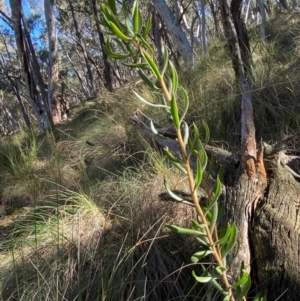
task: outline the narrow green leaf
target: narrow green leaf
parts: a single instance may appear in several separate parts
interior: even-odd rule
[[[164,150],[166,155],[170,161],[180,163],[182,162],[177,158],[166,148]]]
[[[139,2],[135,1],[133,7],[133,15],[132,19],[133,29],[136,35],[140,33],[142,28],[142,24],[143,22],[141,13],[138,7],[138,3]]]
[[[180,128],[180,124],[179,117],[178,108],[175,96],[173,95],[171,99],[170,105],[171,107],[171,113],[174,123],[175,127],[178,129]]]
[[[113,13],[116,15],[117,15],[117,10],[116,1],[114,0],[108,0],[108,5]]]
[[[198,282],[202,283],[206,283],[210,282],[213,278],[214,277],[208,276],[200,276],[200,277],[196,275],[194,271],[192,271],[192,275]]]
[[[183,138],[184,145],[186,146],[188,141],[189,135],[189,128],[188,124],[184,121],[183,122],[183,129],[184,133]]]
[[[221,182],[218,174],[216,181],[216,186],[214,194],[212,199],[212,203],[210,204],[215,204],[213,203],[217,202],[218,199],[221,193]]]
[[[140,41],[144,47],[148,50],[151,55],[155,54],[154,53],[154,51],[150,44],[141,36],[139,36]]]
[[[210,131],[208,125],[203,121],[202,120],[202,124],[205,130],[205,145],[209,142],[210,136]]]
[[[147,77],[143,71],[140,70],[138,71],[139,75],[144,82],[144,83],[148,85],[151,89],[158,90],[158,86],[157,88],[154,83]]]
[[[132,40],[132,38],[127,36],[124,34],[123,33],[113,22],[109,21],[110,28],[113,33],[121,39],[126,42],[128,42]]]
[[[191,257],[191,261],[194,263],[197,263],[198,262],[210,254],[211,254],[214,252],[210,250],[204,250],[202,251],[197,252]]]
[[[211,212],[212,216],[210,221],[209,230],[210,228],[210,233],[213,234],[215,226],[216,226],[216,224],[218,217],[218,204],[219,203],[215,202],[211,209]]]
[[[147,66],[149,66],[145,63],[134,63],[136,64],[132,63],[122,63],[123,65],[131,68],[143,68]]]
[[[210,283],[212,286],[224,295],[227,296],[228,294],[228,292],[222,288],[220,284],[215,280],[217,279],[212,279]]]
[[[182,165],[181,163],[173,162],[171,163],[184,174],[187,175],[187,171],[186,170]]]
[[[146,23],[145,28],[143,32],[142,37],[145,39],[147,36],[150,30],[152,25],[151,22],[151,17],[149,16]]]
[[[143,52],[142,54],[147,62],[148,62],[148,64],[151,69],[155,75],[158,80],[161,81],[162,78],[158,68],[154,61],[153,60],[148,54]]]
[[[178,75],[175,67],[171,61],[170,62],[171,72],[172,76],[173,92],[174,96],[176,94],[178,86]]]
[[[196,229],[200,229],[205,235],[205,225],[203,224],[201,224],[196,221],[192,219],[191,221],[193,229],[198,230]]]
[[[248,281],[250,277],[248,273],[247,274],[246,270],[243,269],[242,272],[242,274],[239,280],[235,282],[235,283],[231,286],[235,288],[239,286],[243,285]]]
[[[169,62],[169,55],[168,50],[165,44],[164,46],[164,54],[163,52],[164,59],[164,63],[163,68],[161,72],[162,76],[163,77],[166,70],[168,66]]]
[[[163,105],[156,104],[149,102],[146,100],[144,98],[134,91],[132,91],[139,100],[144,103],[150,106],[160,108],[168,108],[167,106]]]
[[[197,167],[195,181],[194,188],[194,192],[199,187],[202,181],[202,177],[203,175],[201,163],[198,157],[197,159]]]
[[[205,236],[201,237],[203,238],[197,237],[196,236],[197,241],[204,245],[204,246],[209,247],[210,246],[208,238]]]
[[[199,131],[196,125],[193,122],[193,129],[194,137],[193,144],[191,149],[192,153],[195,149],[197,150],[198,143],[199,139]]]
[[[237,229],[235,224],[232,224],[230,234],[227,241],[227,244],[224,244],[221,250],[222,256],[223,257],[227,256],[228,254],[233,248],[236,242],[237,234]]]
[[[110,48],[108,43],[107,43],[103,45],[103,48],[105,52],[110,58],[118,60],[124,59],[129,57],[131,55],[129,54],[121,54],[113,53]]]
[[[128,16],[127,18],[126,16],[125,20],[126,28],[129,33],[133,36],[135,36],[135,32],[132,30],[131,25],[132,27],[131,22],[131,21]]]
[[[205,150],[204,149],[203,147],[200,152],[201,161],[202,171],[203,172],[204,172],[207,166],[208,160],[208,158]]]
[[[189,107],[189,102],[187,93],[185,89],[181,89],[183,100],[184,107],[183,112],[181,116],[181,120],[180,118],[181,122],[182,122],[185,117]]]
[[[216,243],[216,244],[221,245],[222,245],[227,242],[229,236],[231,231],[231,225],[228,223],[227,222],[226,228],[221,229],[220,233],[220,237],[221,237]]]
[[[203,236],[204,234],[198,231],[192,229],[186,228],[181,227],[173,225],[167,225],[168,228],[174,232],[181,234],[196,236]]]
[[[153,134],[158,135],[159,134],[154,125],[151,119],[150,123],[150,127],[152,131],[152,133],[155,133]]]

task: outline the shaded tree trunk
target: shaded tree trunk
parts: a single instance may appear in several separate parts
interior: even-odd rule
[[[71,0],[68,0],[74,24],[75,31],[77,39],[77,41],[82,51],[82,52],[87,70],[88,78],[88,83],[90,95],[89,96],[93,95],[94,91],[94,86],[93,77],[86,49],[84,42],[82,40],[81,34],[79,30],[77,20],[75,14],[73,5]]]
[[[44,4],[45,14],[46,21],[48,34],[49,52],[49,57],[48,80],[48,102],[54,124],[61,122],[62,117],[60,103],[58,97],[59,92],[58,81],[59,74],[58,57],[58,50],[56,29],[55,20],[55,5],[54,0],[44,0]]]
[[[98,34],[101,47],[102,54],[103,58],[104,66],[104,72],[105,86],[111,93],[113,90],[113,83],[111,73],[111,67],[108,60],[108,57],[106,53],[103,48],[103,45],[105,45],[105,41],[104,36],[101,30],[100,26],[98,22],[96,22],[96,26]],[[98,20],[99,18],[97,4],[96,0],[92,0],[93,7],[93,11],[94,15]]]

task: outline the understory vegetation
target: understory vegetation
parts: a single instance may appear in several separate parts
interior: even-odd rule
[[[202,269],[196,264],[192,264],[190,259],[195,249],[193,239],[172,233],[166,228],[166,224],[174,223],[186,227],[195,214],[192,207],[161,199],[160,195],[165,192],[164,177],[171,188],[184,192],[189,190],[186,180],[138,130],[128,119],[137,108],[163,125],[171,126],[163,112],[144,106],[131,92],[132,86],[148,99],[154,100],[159,95],[151,94],[140,82],[128,84],[112,93],[107,93],[100,98],[106,101],[87,101],[72,109],[72,118],[56,127],[56,133],[39,134],[36,130],[18,133],[1,139],[0,146],[0,297],[4,300],[99,300],[103,301],[138,300],[196,300],[205,294],[206,286],[196,282],[191,275],[192,270]],[[287,14],[268,23],[268,37],[265,44],[261,42],[255,27],[250,31],[254,62],[253,79],[253,96],[257,138],[263,137],[269,142],[298,132],[300,117],[300,90],[298,82],[300,59],[300,19],[298,14]],[[209,54],[199,55],[193,70],[178,69],[181,82],[188,92],[190,99],[190,108],[186,118],[188,125],[194,122],[200,126],[203,119],[208,124],[211,134],[211,144],[239,149],[240,143],[240,113],[239,94],[231,64],[230,57],[226,51],[225,41],[215,39],[210,41]]]

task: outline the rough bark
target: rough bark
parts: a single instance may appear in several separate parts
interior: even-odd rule
[[[168,6],[164,0],[152,0],[153,4],[156,10],[160,15],[162,19],[165,23],[173,43],[178,50],[183,59],[186,64],[190,65],[193,61],[193,53],[192,48],[187,38],[180,25],[181,24],[176,24],[176,20],[173,14]]]

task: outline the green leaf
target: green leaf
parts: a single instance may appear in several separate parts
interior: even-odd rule
[[[139,75],[144,82],[144,83],[148,85],[151,89],[158,90],[158,86],[157,88],[154,83],[147,77],[143,71],[140,70],[138,71]]]
[[[204,234],[198,231],[192,229],[186,228],[181,227],[173,225],[167,225],[168,228],[174,232],[181,234],[196,236],[203,236]]]
[[[129,54],[121,54],[113,53],[110,48],[109,45],[110,44],[105,44],[104,43],[103,48],[105,52],[110,58],[118,60],[124,59],[129,57],[131,55]]]
[[[112,32],[122,40],[126,42],[132,41],[132,38],[127,36],[124,34],[123,33],[113,22],[109,21],[109,26]]]
[[[237,229],[235,224],[232,224],[230,234],[227,240],[227,243],[223,245],[221,249],[222,257],[224,257],[228,255],[228,254],[233,248],[236,242],[237,234]]]
[[[197,146],[198,146],[199,136],[199,131],[196,125],[193,122],[193,128],[194,138],[193,143],[191,149],[192,153],[195,149],[196,150],[198,151]]]
[[[223,294],[223,295],[228,296],[228,292],[222,288],[220,284],[215,280],[217,279],[212,279],[210,283],[213,287]]]
[[[181,163],[181,160],[180,160],[173,155],[166,147],[164,150],[166,155],[171,162],[174,162]]]
[[[231,231],[231,226],[228,222],[225,229],[221,229],[220,234],[221,238],[214,244],[217,244],[222,245],[227,242],[229,236]]]
[[[158,135],[159,134],[154,125],[151,119],[150,123],[150,127],[152,131],[155,135]]]
[[[131,21],[128,16],[127,18],[126,16],[125,20],[126,28],[129,33],[133,36],[135,35],[135,32],[132,30],[131,25]]]
[[[211,213],[212,215],[210,221],[209,230],[210,228],[210,233],[213,234],[215,226],[216,226],[216,224],[218,217],[218,204],[219,203],[215,202],[211,209]]]
[[[204,246],[209,247],[210,246],[208,238],[205,236],[201,237],[203,238],[197,237],[196,236],[197,241],[204,245]]]
[[[143,38],[146,38],[150,30],[152,25],[151,22],[151,17],[149,16],[147,20],[145,28],[142,35]]]
[[[154,51],[150,44],[141,36],[139,36],[140,41],[144,47],[148,50],[151,55],[155,54],[154,53]]]
[[[148,54],[143,52],[142,54],[147,62],[148,62],[148,64],[151,69],[159,81],[163,80],[162,79],[161,75],[157,66],[153,60]]]
[[[180,120],[182,122],[184,118],[185,117],[189,107],[189,102],[187,93],[185,89],[181,89],[182,94],[183,98],[184,106],[183,112]]]
[[[210,138],[210,131],[208,125],[203,121],[202,120],[202,124],[205,130],[205,145],[207,144]]]
[[[131,63],[122,63],[123,65],[131,68],[142,68],[148,66],[146,63],[135,63],[137,64]]]
[[[175,129],[179,129],[180,127],[180,122],[179,117],[178,108],[175,96],[173,95],[171,99],[170,105],[171,107],[171,113],[175,127],[177,128]]]
[[[168,66],[169,60],[169,55],[168,50],[165,44],[164,46],[164,54],[163,52],[164,59],[164,63],[163,68],[161,73],[162,75],[162,78]]]
[[[135,34],[139,34],[141,32],[143,20],[142,21],[142,16],[140,10],[139,10],[137,1],[135,1],[133,7],[133,18],[132,16],[133,29],[135,33]]]
[[[251,287],[251,278],[249,274],[243,269],[242,271],[242,275],[240,279],[231,286],[234,288],[236,288],[237,293],[237,300],[243,300],[243,297],[245,297]],[[240,288],[239,291],[237,288]]]
[[[230,296],[228,295],[224,297],[223,301],[230,301]]]
[[[201,163],[198,157],[197,159],[197,167],[195,181],[194,188],[194,192],[199,187],[202,181],[202,177],[203,175]]]
[[[187,175],[187,171],[186,170],[182,165],[181,163],[173,162],[171,163],[184,174]]]
[[[196,275],[194,271],[192,271],[192,275],[196,280],[197,281],[201,283],[206,283],[210,282],[213,278],[212,276],[200,276],[200,277]]]
[[[175,67],[171,61],[170,62],[171,71],[172,77],[173,93],[175,95],[177,91],[178,85],[178,75]]]
[[[202,251],[197,252],[191,257],[191,261],[194,263],[197,263],[198,262],[210,254],[211,254],[214,252],[210,250],[204,250]]]
[[[183,122],[183,129],[184,133],[183,138],[184,145],[186,146],[188,141],[189,135],[189,128],[188,124],[184,121]]]
[[[116,1],[114,0],[108,0],[108,5],[113,13],[116,15],[117,14],[117,10]]]
[[[134,91],[132,91],[139,100],[144,103],[150,106],[160,108],[168,108],[167,106],[163,105],[156,104],[149,102],[146,100],[144,98]]]

